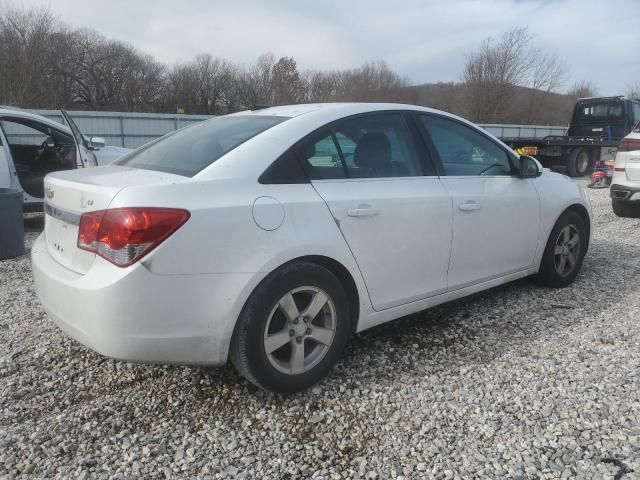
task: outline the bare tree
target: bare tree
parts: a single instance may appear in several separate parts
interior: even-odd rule
[[[590,81],[584,80],[575,82],[572,87],[567,91],[567,95],[571,97],[580,98],[594,97],[594,96],[598,95],[598,88]]]
[[[255,64],[249,67],[242,68],[238,76],[238,96],[240,104],[246,108],[250,108],[254,105],[259,104],[272,104],[273,99],[272,80],[272,69],[276,59],[272,53],[265,53],[259,56]]]
[[[640,100],[640,81],[633,84],[628,85],[626,89],[625,95],[629,98],[631,99]]]
[[[25,106],[39,106],[50,102],[51,91],[55,89],[55,80],[51,75],[55,54],[49,40],[53,33],[61,27],[60,23],[49,11],[39,8],[26,9],[9,8],[0,18],[0,102],[7,104],[15,104]]]
[[[531,123],[539,110],[546,106],[541,99],[546,98],[548,93],[556,91],[561,86],[565,79],[566,75],[566,64],[557,57],[557,56],[539,51],[533,51],[531,57],[530,77],[529,86],[529,98],[526,121],[527,124]]]
[[[271,79],[271,88],[273,95],[272,101],[274,105],[290,104],[299,102],[303,100],[305,96],[305,86],[302,81],[298,71],[296,61],[291,57],[282,57],[272,66]]]
[[[514,27],[505,32],[499,42],[495,43],[490,37],[484,41],[478,51],[471,54],[466,62],[463,78],[467,88],[468,96],[469,113],[472,119],[478,122],[500,121],[503,117],[505,108],[508,104],[513,94],[514,86],[525,83],[530,69],[531,43],[532,37],[526,28]]]

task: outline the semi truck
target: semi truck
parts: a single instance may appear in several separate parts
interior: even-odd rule
[[[573,111],[571,122],[568,128],[561,127],[502,125],[498,124],[480,125],[519,153],[534,156],[546,167],[563,170],[570,176],[579,177],[589,173],[595,164],[604,164],[613,162],[618,144],[640,121],[640,101],[618,96],[584,98],[578,99]]]

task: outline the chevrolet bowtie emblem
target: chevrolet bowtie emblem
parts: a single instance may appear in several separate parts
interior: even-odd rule
[[[50,188],[46,188],[45,190],[45,194],[47,199],[53,199],[54,195],[54,191]]]

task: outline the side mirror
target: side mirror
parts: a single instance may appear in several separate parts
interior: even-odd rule
[[[54,148],[55,146],[55,141],[52,136],[47,136],[43,144],[44,147],[47,148]]]
[[[101,148],[105,147],[107,143],[106,142],[105,138],[101,137],[90,137],[89,140],[89,144],[90,148],[94,150],[98,150]]]
[[[533,157],[526,155],[521,155],[519,158],[519,167],[518,178],[534,178],[538,177],[542,174],[543,170],[541,164]]]

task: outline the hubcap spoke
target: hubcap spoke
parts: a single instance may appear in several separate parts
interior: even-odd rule
[[[554,252],[555,255],[559,255],[563,253],[564,250],[562,246],[560,245],[556,245]]]
[[[571,267],[572,269],[576,262],[576,260],[573,254],[574,253],[569,252],[566,257],[567,262],[568,262],[570,267]]]
[[[315,318],[328,301],[327,296],[322,291],[318,291],[313,297],[309,305],[303,314],[303,315],[311,320]]]
[[[574,247],[578,244],[579,240],[579,236],[576,232],[570,239],[568,242],[568,246],[573,248]]]
[[[320,327],[314,327],[311,333],[308,337],[313,340],[324,345],[330,345],[333,338],[333,331],[329,329]]]
[[[270,354],[275,351],[282,347],[291,341],[291,336],[288,327],[276,333],[268,336],[264,340],[265,349],[266,353]]]
[[[567,256],[563,255],[560,257],[560,261],[558,267],[558,272],[561,274],[563,274],[565,269],[566,263],[566,257]]]
[[[299,312],[292,294],[290,292],[281,298],[279,302],[279,306],[289,321],[293,321],[295,319],[299,316]]]
[[[295,341],[291,343],[292,347],[290,365],[290,370],[291,374],[299,374],[304,372],[305,354],[304,341],[299,343]]]

